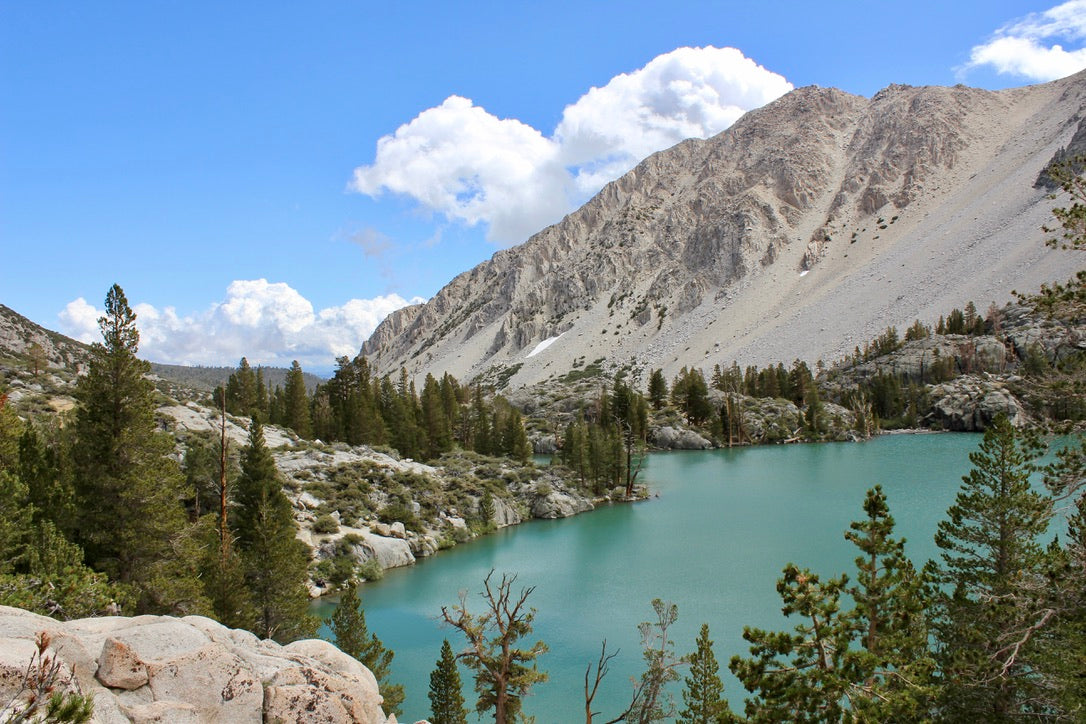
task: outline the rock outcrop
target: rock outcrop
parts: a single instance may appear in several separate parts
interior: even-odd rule
[[[694,431],[665,425],[650,430],[649,440],[654,447],[663,450],[704,450],[713,447],[711,442]]]
[[[1015,425],[1023,425],[1025,418],[1021,406],[1005,385],[1013,379],[969,375],[931,387],[929,394],[931,401],[931,411],[924,421],[926,426],[933,426],[952,431],[978,432],[986,429],[999,414],[1005,416]]]
[[[559,223],[455,278],[428,302],[393,313],[360,349],[380,374],[405,368],[416,377],[447,371],[466,381],[476,377],[519,389],[603,358],[645,372],[659,366],[670,379],[684,366],[772,363],[794,359],[835,361],[892,324],[904,329],[915,319],[933,319],[972,298],[981,308],[1008,300],[1012,289],[1031,292],[1044,282],[1065,278],[1080,261],[1041,244],[1053,201],[1033,181],[1055,153],[1070,141],[1086,108],[1086,72],[1052,83],[993,92],[968,88],[890,86],[869,99],[831,89],[804,87],[746,115],[716,138],[686,141],[648,158]],[[528,355],[542,341],[554,341],[537,355]]]
[[[954,375],[986,372],[997,374],[1005,372],[1010,361],[1004,342],[994,336],[937,335],[907,342],[899,349],[854,366],[844,367],[844,372],[853,380],[865,380],[880,374],[890,375],[906,380],[921,383],[931,383],[938,372],[944,371]]]
[[[368,669],[324,640],[303,640],[283,646],[269,640],[262,641],[248,631],[229,629],[205,617],[191,616],[179,619],[165,616],[107,617],[62,622],[15,608],[0,606],[0,701],[7,702],[19,693],[22,677],[34,653],[36,637],[43,632],[49,635],[50,651],[61,665],[60,675],[68,690],[92,698],[95,722],[123,723],[132,722],[355,722],[369,724],[394,724],[396,718],[384,716],[376,679]]]

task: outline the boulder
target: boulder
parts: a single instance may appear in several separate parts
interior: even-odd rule
[[[570,495],[560,491],[551,491],[546,495],[537,497],[533,502],[531,508],[532,517],[546,519],[565,518],[593,509],[593,505],[582,497]]]
[[[780,398],[763,398],[741,397],[741,409],[743,430],[748,439],[752,442],[760,444],[784,442],[795,438],[803,427],[803,412],[791,401]]]
[[[413,554],[416,558],[427,557],[437,552],[440,548],[439,542],[433,535],[425,534],[421,535],[412,532],[408,534],[407,540]]]
[[[359,565],[371,559],[376,559],[383,569],[411,565],[415,563],[415,558],[402,523],[387,524],[377,523],[372,530],[363,528],[341,527],[338,535],[323,542],[316,551],[318,558],[331,558],[335,556],[338,542],[345,536],[352,534],[360,541],[351,545],[351,551]]]
[[[99,660],[96,676],[101,683],[109,688],[129,690],[140,688],[149,682],[149,677],[145,664],[126,643],[114,638],[108,638],[104,644]]]
[[[536,436],[531,439],[534,454],[539,455],[553,455],[558,451],[556,435],[544,435]]]
[[[247,631],[233,630],[198,615],[179,619],[164,616],[112,617],[61,622],[14,608],[0,606],[0,700],[7,702],[18,695],[26,667],[36,652],[35,638],[42,630],[50,633],[49,651],[61,665],[59,689],[88,695],[94,701],[93,721],[123,724],[134,722],[213,722],[322,721],[394,724],[396,719],[385,717],[377,682],[370,670],[326,641],[308,640],[282,646],[272,641],[262,641]],[[89,675],[80,675],[80,669],[92,669]]]
[[[1016,398],[997,379],[985,379],[973,376],[965,376],[930,388],[931,409],[924,421],[927,425],[936,424],[949,431],[984,431],[998,415],[1004,415],[1015,425],[1024,424],[1025,415]]]
[[[651,429],[649,438],[651,443],[659,449],[672,450],[702,450],[712,448],[712,443],[694,431],[667,426],[663,426]]]
[[[494,523],[500,528],[519,524],[524,521],[524,517],[521,513],[511,502],[496,496],[493,498],[495,511],[494,518]]]

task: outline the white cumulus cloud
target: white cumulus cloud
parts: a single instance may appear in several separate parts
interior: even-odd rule
[[[565,165],[576,168],[581,191],[592,192],[652,153],[671,146],[687,138],[706,138],[726,129],[747,111],[761,106],[792,90],[792,85],[781,76],[766,70],[734,48],[681,48],[655,58],[644,67],[628,74],[620,74],[601,88],[592,88],[574,104],[567,106],[555,133]]]
[[[355,169],[352,189],[375,197],[385,190],[410,196],[429,209],[472,225],[484,221],[489,223],[491,238],[512,239],[545,225],[568,208],[566,196],[568,176],[558,162],[558,146],[531,127],[513,119],[499,119],[465,98],[452,95],[437,107],[425,111],[391,135],[378,140],[375,163]]]
[[[604,87],[593,88],[565,110],[560,123],[550,136],[516,119],[500,119],[463,97],[451,96],[378,141],[374,163],[356,168],[349,188],[374,197],[388,191],[410,197],[426,209],[467,225],[488,224],[488,239],[502,244],[519,242],[549,223],[555,222],[607,182],[626,172],[645,156],[690,137],[706,138],[727,128],[744,112],[760,106],[793,89],[782,76],[768,71],[733,48],[681,48],[655,58],[641,69],[614,77]]]
[[[312,304],[288,284],[259,279],[233,281],[227,289],[225,299],[200,313],[180,317],[172,306],[160,309],[145,303],[133,305],[140,336],[140,356],[155,361],[178,364],[233,365],[244,355],[253,364],[288,366],[295,358],[304,366],[329,368],[336,357],[357,355],[362,343],[388,314],[407,305],[425,301],[417,296],[409,301],[394,293],[369,299],[352,299],[341,305],[315,311]],[[67,305],[59,315],[63,331],[84,342],[101,341],[96,319],[104,314],[79,297]]]
[[[1031,14],[1001,27],[988,42],[971,48],[970,59],[962,71],[982,66],[990,66],[1000,74],[1015,75],[1038,81],[1046,81],[1065,77],[1086,68],[1086,48],[1082,45],[1086,36],[1086,0],[1071,0],[1039,13]]]

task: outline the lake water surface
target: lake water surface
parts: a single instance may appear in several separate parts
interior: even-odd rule
[[[531,522],[441,553],[410,568],[388,570],[383,581],[365,585],[361,592],[368,625],[395,653],[393,680],[406,686],[403,723],[429,716],[428,683],[444,637],[458,650],[464,645],[460,633],[437,622],[442,607],[457,603],[459,590],[469,590],[469,611],[483,611],[478,593],[489,570],[518,574],[517,587],[534,586],[529,602],[537,611],[534,640],[543,639],[551,649],[538,662],[551,678],[524,701],[524,710],[542,724],[582,721],[585,666],[597,659],[602,639],[620,652],[594,703],[606,721],[623,709],[631,693],[630,677],[642,671],[637,623],[651,619],[651,599],[658,597],[677,603],[680,618],[671,631],[678,654],[692,651],[701,622],[708,622],[732,708],[740,713],[745,692],[726,669],[731,655],[749,653],[741,636],[744,625],[778,629],[792,626],[782,617],[775,584],[785,563],[794,562],[826,577],[852,571],[857,549],[842,537],[850,522],[863,517],[861,506],[866,489],[881,483],[909,554],[918,567],[937,553],[931,537],[970,467],[967,455],[979,445],[980,434],[888,435],[866,443],[814,444],[652,454],[641,476],[658,496],[642,503],[612,506],[569,519]],[[461,670],[469,710],[475,700],[469,671]],[[334,604],[324,600],[316,605],[318,615],[329,616]],[[680,705],[681,680],[671,688]]]

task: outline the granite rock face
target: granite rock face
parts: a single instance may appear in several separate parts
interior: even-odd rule
[[[368,724],[394,724],[396,718],[384,716],[378,685],[371,671],[324,640],[303,640],[283,646],[197,615],[178,619],[164,616],[106,617],[63,622],[15,608],[0,606],[0,701],[7,701],[17,694],[23,674],[33,654],[37,635],[43,631],[50,636],[50,651],[61,664],[61,675],[68,689],[93,698],[95,722],[125,724],[131,722],[353,722]]]

